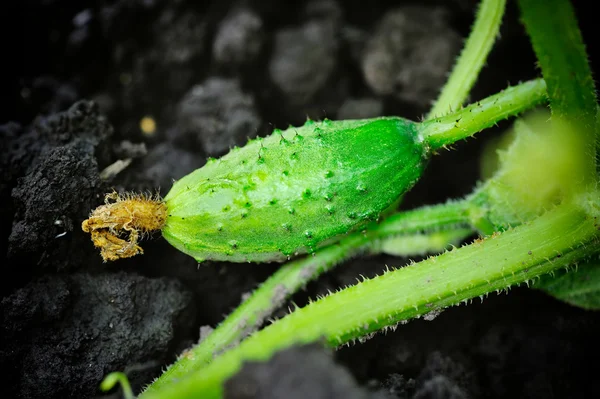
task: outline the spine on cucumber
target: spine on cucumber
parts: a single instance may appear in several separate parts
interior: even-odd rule
[[[365,120],[308,122],[301,127],[276,130],[269,137],[253,140],[243,147],[234,149],[220,159],[210,159],[205,166],[177,181],[165,198],[167,215],[162,234],[173,246],[195,258],[199,262],[206,260],[245,262],[283,261],[294,255],[315,251],[319,247],[375,220],[413,186],[421,175],[427,160],[427,152],[416,130],[416,123],[398,117],[387,117]]]

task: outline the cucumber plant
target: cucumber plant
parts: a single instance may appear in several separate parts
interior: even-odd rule
[[[122,197],[115,193],[107,195],[105,204],[96,209],[82,225],[83,230],[91,233],[94,244],[100,248],[105,261],[133,256],[143,251],[137,241],[143,233],[160,229],[167,241],[199,262],[206,260],[224,260],[236,262],[281,261],[306,252],[314,253],[317,248],[338,240],[342,236],[379,219],[381,215],[395,206],[405,192],[413,186],[421,175],[431,154],[442,147],[474,134],[500,120],[545,101],[546,89],[544,80],[534,80],[511,88],[449,115],[419,123],[396,117],[388,117],[359,120],[307,122],[304,126],[275,131],[269,137],[256,139],[218,159],[210,159],[206,165],[177,181],[163,200],[129,194]],[[127,241],[118,236],[120,231],[130,235]]]
[[[461,107],[496,37],[505,5],[504,0],[483,0],[470,36],[448,82],[428,118],[419,123],[397,118],[380,118],[371,120],[311,122],[252,142],[180,180],[163,201],[137,197],[121,198],[94,211],[84,225],[107,259],[136,255],[138,234],[150,229],[148,221],[158,224],[169,242],[198,260],[221,259],[240,261],[279,260],[309,251],[312,255],[286,263],[248,298],[203,341],[183,356],[141,394],[145,398],[222,397],[224,381],[236,372],[244,361],[265,359],[289,345],[319,341],[335,347],[395,326],[400,322],[523,283],[534,285],[571,303],[591,309],[600,308],[599,295],[592,295],[597,283],[600,244],[600,212],[599,171],[597,161],[599,134],[595,89],[583,43],[569,0],[519,0],[521,14],[545,78],[521,84],[467,107]],[[510,134],[511,142],[498,148],[498,162],[490,167],[489,178],[465,198],[394,214],[392,209],[415,182],[434,151],[548,100],[552,116],[532,114],[516,121]],[[444,250],[450,243],[458,244],[475,231],[484,237],[464,246],[363,281],[317,300],[256,332],[270,312],[311,279],[361,251],[382,252],[403,255]],[[121,374],[107,378],[102,387],[108,389],[123,379]],[[553,273],[579,264],[579,271],[555,278]],[[364,159],[356,156],[353,149],[367,147]],[[118,237],[119,229],[130,233],[128,242]],[[597,280],[571,278],[579,272]],[[590,295],[576,294],[582,285]]]

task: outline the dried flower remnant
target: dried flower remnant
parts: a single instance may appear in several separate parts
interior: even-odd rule
[[[143,249],[138,245],[138,241],[146,234],[160,229],[164,226],[166,218],[166,206],[160,196],[129,193],[121,195],[116,192],[105,195],[105,204],[98,207],[91,214],[82,224],[82,231],[90,233],[95,247],[100,248],[103,261],[113,261],[118,259],[132,257],[138,254],[143,254]],[[123,235],[128,235],[128,239],[119,238]]]

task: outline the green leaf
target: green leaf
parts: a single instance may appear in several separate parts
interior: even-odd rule
[[[559,275],[553,276],[547,275],[535,284],[534,288],[539,289],[554,297],[571,305],[590,310],[600,310],[600,261],[594,260],[581,265],[568,272],[563,272]]]

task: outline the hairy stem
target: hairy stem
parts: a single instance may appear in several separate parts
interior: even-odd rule
[[[430,206],[426,206],[412,210],[393,214],[387,218],[374,228],[367,232],[371,239],[378,239],[385,238],[402,234],[419,233],[436,229],[446,229],[449,227],[463,227],[470,223],[470,215],[474,212],[473,205],[466,201],[453,201],[442,204]]]
[[[501,92],[473,104],[457,112],[441,117],[428,120],[421,123],[418,128],[421,135],[432,151],[473,135],[478,132],[493,125],[502,120],[520,113],[542,103],[547,100],[546,85],[543,79],[536,79],[506,89]]]
[[[103,380],[100,385],[100,389],[105,392],[107,392],[114,388],[118,384],[121,386],[124,399],[134,399],[133,391],[132,390],[127,377],[125,373],[119,372],[114,372],[107,375]]]
[[[310,256],[285,264],[258,288],[205,339],[189,351],[168,369],[151,385],[146,389],[153,391],[182,377],[190,371],[199,369],[212,361],[215,356],[233,346],[260,327],[264,321],[292,295],[313,279],[330,270],[338,264],[368,249],[372,252],[378,240],[396,236],[406,237],[407,241],[412,242],[412,247],[404,248],[404,254],[411,254],[436,251],[440,248],[440,240],[412,240],[416,235],[427,237],[428,231],[433,235],[447,233],[449,242],[463,238],[473,232],[468,228],[472,205],[464,200],[441,205],[429,206],[393,215],[378,225],[374,225],[369,229],[351,234],[337,243],[325,248]]]
[[[498,34],[505,8],[506,0],[483,0],[480,4],[475,21],[468,39],[456,63],[448,80],[427,117],[429,119],[438,116],[443,116],[454,110],[458,110],[464,104],[471,89],[475,83],[480,71],[484,65],[488,55],[492,48]]]
[[[473,228],[458,228],[449,230],[433,231],[420,234],[393,236],[395,237],[370,242],[368,246],[369,252],[378,254],[382,253],[395,256],[401,256],[405,257],[440,253],[452,246],[460,245],[464,240],[473,234]]]
[[[555,123],[564,123],[569,126],[572,134],[581,136],[583,151],[589,159],[586,176],[582,176],[588,181],[596,181],[596,122],[597,102],[594,83],[585,48],[572,5],[568,0],[519,0],[524,25],[529,35],[545,80],[547,84],[552,113]]]
[[[333,294],[296,311],[249,337],[237,347],[217,358],[204,369],[192,373],[159,391],[149,392],[143,398],[217,398],[223,396],[223,382],[237,371],[244,361],[268,359],[275,352],[291,345],[313,342],[322,340],[332,346],[337,346],[414,317],[441,310],[452,305],[524,282],[559,268],[566,267],[581,259],[598,253],[600,234],[596,218],[600,215],[599,193],[594,193],[584,199],[560,205],[531,222],[487,239],[397,270],[391,271]]]

